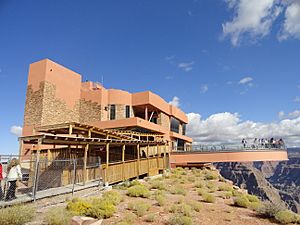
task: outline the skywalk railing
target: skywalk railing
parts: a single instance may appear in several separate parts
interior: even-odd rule
[[[222,144],[220,145],[192,145],[190,149],[192,149],[189,151],[202,152],[229,152],[236,151],[234,152],[249,151],[267,151],[286,150],[286,146],[283,144],[246,144],[245,146],[241,144]],[[172,150],[174,151],[174,150],[179,152],[186,151],[183,147],[178,147]]]

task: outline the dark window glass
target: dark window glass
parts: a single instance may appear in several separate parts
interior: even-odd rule
[[[185,135],[186,133],[186,124],[183,124],[182,127],[182,134]]]
[[[130,106],[128,105],[126,105],[125,116],[126,118],[130,118]]]
[[[174,132],[179,133],[179,124],[180,124],[178,120],[172,117],[171,120],[171,125],[170,130]]]
[[[115,120],[116,114],[116,109],[115,105],[111,105],[110,108],[110,120]]]

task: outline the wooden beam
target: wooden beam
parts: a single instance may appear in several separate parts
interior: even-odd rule
[[[163,165],[164,169],[163,167],[164,171],[163,172],[165,173],[167,168],[166,157],[166,150],[167,146],[165,143],[164,148],[164,152]]]
[[[148,171],[148,176],[150,176],[150,167],[149,154],[149,143],[147,146],[147,166],[148,170],[147,173]]]
[[[141,145],[137,144],[137,178],[139,178],[140,172],[140,146]]]
[[[106,161],[105,176],[105,183],[109,183],[108,175],[109,175],[108,171],[109,167],[109,143],[107,143],[106,146]]]
[[[149,121],[148,120],[148,107],[146,105],[145,110],[145,120]]]
[[[69,134],[71,137],[73,130],[73,125],[71,123],[69,126]]]
[[[83,185],[85,185],[87,178],[87,157],[89,146],[89,144],[86,144],[84,151],[84,155],[83,170]]]
[[[125,151],[126,147],[124,143],[122,146],[122,178],[124,182],[125,180]]]

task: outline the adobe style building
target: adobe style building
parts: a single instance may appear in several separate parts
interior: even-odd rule
[[[179,109],[169,104],[159,96],[149,91],[134,93],[130,93],[126,91],[114,89],[106,89],[101,84],[88,81],[83,83],[81,75],[54,62],[48,59],[45,59],[31,64],[29,70],[24,119],[23,132],[23,136],[34,135],[37,127],[73,122],[90,125],[102,129],[114,129],[139,132],[144,133],[154,133],[163,135],[165,140],[171,150],[189,150],[192,142],[192,139],[186,135],[186,125],[188,121],[187,116]],[[28,145],[21,148],[21,155],[31,154]]]

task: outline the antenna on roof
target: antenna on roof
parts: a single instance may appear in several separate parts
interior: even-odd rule
[[[102,75],[101,80],[102,85],[104,88],[104,77]]]

